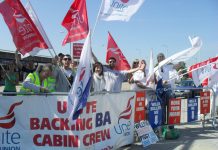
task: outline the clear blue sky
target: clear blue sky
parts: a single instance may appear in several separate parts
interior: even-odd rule
[[[188,36],[200,36],[203,42],[203,47],[197,55],[188,62],[188,64],[193,64],[194,62],[204,60],[218,55],[218,0],[146,0],[137,13],[133,16],[129,22],[113,21],[107,22],[99,20],[96,27],[92,41],[92,46],[94,52],[101,62],[105,63],[108,31],[112,34],[119,47],[127,58],[130,64],[135,58],[144,59],[149,63],[149,57],[150,49],[153,49],[155,60],[158,52],[162,52],[169,56],[175,53],[190,47]],[[63,47],[61,44],[66,34],[66,30],[60,25],[63,19],[74,0],[30,0],[56,52],[69,53],[69,44]],[[8,29],[1,16],[0,18],[0,49],[15,51],[15,47]],[[87,5],[89,21],[89,26],[93,29],[100,6],[102,0],[87,0]],[[49,56],[48,52],[44,51],[39,54]],[[24,6],[27,1],[25,0],[21,0]]]

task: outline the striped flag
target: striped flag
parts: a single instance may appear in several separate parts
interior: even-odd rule
[[[74,83],[68,95],[68,110],[70,113],[70,119],[75,120],[77,119],[82,111],[82,110],[86,105],[87,100],[90,92],[90,88],[92,76],[91,71],[91,62],[92,58],[91,51],[91,39],[90,30],[85,41],[82,51],[80,59],[79,64],[74,82]]]

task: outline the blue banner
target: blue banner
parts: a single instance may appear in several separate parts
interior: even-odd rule
[[[149,111],[149,122],[152,128],[155,128],[161,125],[162,121],[162,112],[161,105],[160,101],[150,101],[149,104],[149,109],[148,107]]]
[[[198,99],[196,98],[189,98],[187,102],[188,113],[187,114],[187,121],[189,122],[194,121],[198,119]]]

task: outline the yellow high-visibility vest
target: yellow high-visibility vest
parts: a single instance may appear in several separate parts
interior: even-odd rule
[[[30,78],[33,83],[34,84],[38,86],[42,86],[41,85],[38,73],[34,72],[35,73],[29,73],[27,77],[28,78]],[[20,92],[27,93],[33,92],[34,94],[34,91],[30,89],[22,87],[24,86],[22,84],[20,91]],[[45,88],[48,88],[48,82],[46,78],[43,82]]]

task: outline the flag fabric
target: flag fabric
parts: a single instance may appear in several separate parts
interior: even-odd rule
[[[107,51],[106,60],[107,64],[109,62],[109,58],[112,57],[114,57],[116,59],[116,63],[115,70],[129,70],[130,68],[130,66],[127,60],[120,49],[117,45],[110,33],[108,31],[108,40]]]
[[[48,47],[42,36],[33,22],[20,1],[21,0],[5,0],[0,2],[0,13],[2,14],[5,21],[11,33],[16,47],[20,52],[23,55],[32,51],[36,48],[40,48],[47,49]]]
[[[208,85],[208,82],[211,84],[215,82],[213,79],[213,77],[215,77],[218,72],[218,57],[213,57],[215,58],[211,58],[202,62],[195,64],[190,67],[189,66],[189,70],[190,74],[189,75],[193,80],[196,86],[198,86],[203,83],[205,87],[206,86]],[[209,78],[209,82],[208,80]]]
[[[53,47],[50,42],[47,36],[45,31],[42,26],[38,18],[38,17],[35,12],[30,2],[31,1],[28,1],[26,7],[25,7],[27,12],[34,23],[42,36],[47,45],[49,49],[53,49]],[[24,57],[26,57],[30,55],[34,56],[35,55],[43,48],[35,48],[34,50],[26,54]]]
[[[63,26],[67,29],[68,33],[63,41],[62,45],[64,45],[67,43],[76,41],[81,40],[87,37],[88,31],[89,33],[88,19],[86,5],[86,1],[84,0],[75,0],[72,4],[63,21],[62,22],[62,26]]]
[[[154,73],[160,68],[165,65],[170,63],[174,63],[174,64],[178,63],[182,61],[186,61],[191,58],[199,51],[202,46],[202,42],[200,38],[198,37],[197,37],[193,38],[194,39],[189,38],[192,46],[189,48],[179,52],[167,58],[159,63],[154,69]],[[177,78],[176,76],[175,78]]]
[[[143,4],[144,0],[103,0],[102,6],[100,12],[100,19],[107,21],[119,20],[122,21],[129,21],[132,16],[136,13],[142,4]]]
[[[84,44],[81,55],[77,71],[75,79],[72,87],[68,95],[68,111],[70,111],[70,118],[74,120],[76,120],[79,116],[82,110],[86,105],[87,100],[89,95],[91,84],[92,75],[91,72],[92,69],[91,64],[91,57],[92,59],[91,50],[91,37],[90,32],[89,32]]]

